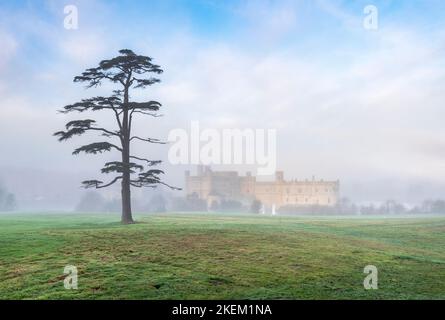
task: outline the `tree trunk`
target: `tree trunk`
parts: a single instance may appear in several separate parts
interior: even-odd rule
[[[129,136],[125,135],[122,154],[122,161],[125,169],[123,170],[122,187],[121,191],[122,195],[122,215],[121,222],[124,224],[129,224],[134,223],[132,216],[131,201],[131,192],[130,187],[131,189],[130,181],[131,177],[130,176],[129,165],[130,161],[129,152]]]
[[[124,104],[125,108],[123,116],[123,126],[122,130],[123,135],[122,148],[122,160],[124,168],[122,175],[122,187],[121,191],[122,197],[122,213],[121,222],[124,224],[130,224],[134,223],[132,216],[131,202],[130,167],[130,136],[129,113],[127,107],[129,99],[128,92],[128,87],[126,87],[124,91]]]
[[[122,213],[121,222],[124,224],[130,224],[134,223],[134,221],[132,217],[131,200],[131,195],[129,179],[124,176],[127,175],[128,174],[124,174],[122,181]]]

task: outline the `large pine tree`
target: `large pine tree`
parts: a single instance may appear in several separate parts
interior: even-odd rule
[[[142,89],[160,82],[158,78],[150,75],[157,75],[163,72],[160,66],[153,64],[151,57],[137,55],[131,50],[125,49],[119,51],[120,55],[109,60],[101,61],[98,67],[88,69],[79,76],[74,78],[74,82],[87,83],[87,88],[96,87],[106,81],[112,82],[118,86],[111,96],[105,97],[101,96],[85,99],[81,101],[64,107],[60,112],[65,113],[77,112],[81,113],[89,111],[105,111],[114,113],[116,124],[115,128],[106,128],[98,126],[96,121],[91,119],[74,120],[66,123],[66,131],[60,131],[53,134],[59,137],[59,141],[65,141],[77,135],[82,135],[87,132],[96,132],[107,138],[116,140],[114,141],[101,141],[82,146],[74,150],[73,154],[78,154],[82,152],[89,154],[96,154],[113,150],[118,151],[121,155],[119,160],[106,163],[101,172],[107,174],[114,174],[113,178],[107,183],[97,180],[89,180],[81,182],[85,188],[94,188],[99,189],[108,187],[119,181],[121,182],[122,206],[122,223],[126,224],[133,223],[131,204],[131,187],[155,187],[162,183],[170,188],[177,189],[161,181],[160,176],[164,172],[152,167],[160,164],[161,160],[150,160],[143,157],[136,156],[131,153],[131,144],[135,141],[150,143],[165,143],[157,139],[132,135],[132,128],[133,118],[137,115],[157,117],[161,104],[156,101],[138,102],[130,101],[130,89]]]

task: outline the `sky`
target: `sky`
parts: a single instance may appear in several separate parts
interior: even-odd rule
[[[45,0],[12,1],[0,0],[0,181],[15,193],[20,201],[32,205],[53,203],[55,208],[71,202],[81,193],[80,180],[100,177],[99,171],[104,161],[113,159],[113,154],[96,157],[71,155],[72,148],[92,139],[82,138],[61,145],[51,134],[61,129],[70,117],[56,113],[61,107],[87,97],[111,91],[110,85],[88,90],[72,81],[73,77],[102,60],[116,55],[119,49],[126,48],[151,57],[164,69],[160,84],[134,94],[135,99],[148,98],[162,102],[164,118],[140,120],[136,130],[141,134],[165,139],[173,128],[190,128],[191,121],[198,121],[204,128],[256,128],[277,130],[277,167],[285,172],[285,177],[303,179],[314,176],[328,180],[341,180],[341,195],[359,202],[393,199],[410,204],[428,198],[445,198],[445,131],[443,127],[445,92],[445,2],[438,0],[388,0],[372,1],[320,0],[268,1],[164,0],[160,1],[100,0]],[[137,151],[166,161],[166,181],[181,186],[186,165],[169,165],[166,146],[137,146]],[[366,5],[374,5],[378,10],[378,29],[369,30],[363,27]],[[66,4],[78,7],[78,30],[68,30],[64,26]],[[111,125],[111,120],[104,117],[100,120]],[[103,191],[109,195],[117,190]]]

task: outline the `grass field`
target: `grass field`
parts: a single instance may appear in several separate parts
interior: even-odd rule
[[[445,299],[445,218],[371,219],[352,219],[277,217],[201,214],[138,215],[138,224],[123,227],[117,222],[120,217],[112,215],[36,214],[2,214],[0,218],[0,299],[316,299]],[[375,265],[379,271],[379,290],[365,290],[363,286],[365,265]],[[79,272],[79,290],[65,290],[63,284],[65,265],[75,265]]]

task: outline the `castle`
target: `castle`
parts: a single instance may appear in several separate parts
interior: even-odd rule
[[[258,200],[265,206],[275,206],[277,209],[284,206],[297,206],[301,207],[317,205],[322,206],[332,207],[337,204],[339,197],[339,181],[308,180],[301,181],[293,180],[288,181],[284,180],[284,175],[282,171],[277,171],[275,177],[275,181],[259,181],[249,172],[244,176],[239,176],[238,172],[234,171],[213,171],[207,166],[198,166],[198,171],[196,176],[191,176],[190,171],[186,171],[186,194],[188,197],[193,196],[206,201],[209,208],[214,202],[219,203],[223,200],[234,200],[246,204],[251,203],[254,199]]]

